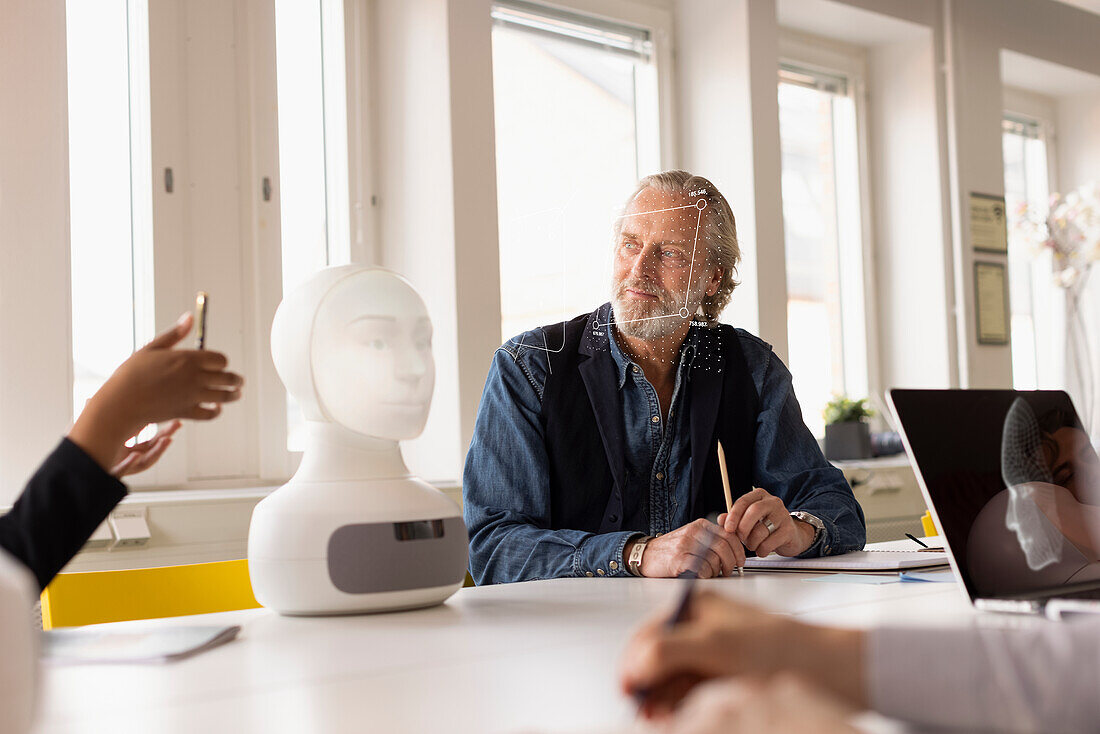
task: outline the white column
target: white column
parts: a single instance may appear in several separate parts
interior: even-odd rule
[[[787,358],[787,292],[781,194],[781,166],[778,121],[777,78],[778,70],[778,30],[774,0],[678,0],[676,7],[676,45],[681,163],[682,168],[711,179],[728,200],[735,214],[742,255],[739,277],[741,282],[721,320],[746,329],[768,341],[785,362]]]
[[[372,60],[378,74],[375,99],[377,142],[379,240],[383,264],[408,277],[424,298],[435,328],[436,389],[428,424],[421,439],[404,444],[410,469],[431,480],[459,479],[489,361],[500,340],[499,276],[492,91],[490,0],[381,0],[375,4]]]
[[[7,505],[19,494],[26,480],[67,428],[72,408],[71,301],[70,280],[67,85],[65,3],[60,0],[5,0],[0,25],[0,267],[0,505]]]

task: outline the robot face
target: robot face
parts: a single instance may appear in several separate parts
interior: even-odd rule
[[[411,439],[420,434],[426,422],[434,386],[435,369],[431,346],[432,328],[424,303],[410,285],[397,275],[383,270],[365,270],[337,283],[320,304],[314,324],[311,357],[317,401],[331,420],[356,433],[389,440]]]

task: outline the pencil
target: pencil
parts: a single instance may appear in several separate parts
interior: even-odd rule
[[[733,503],[732,494],[730,486],[726,461],[723,446],[719,440],[717,443],[717,452],[720,471],[726,503],[727,513],[732,512]],[[739,577],[744,577],[744,571],[742,566],[738,566],[737,570]]]

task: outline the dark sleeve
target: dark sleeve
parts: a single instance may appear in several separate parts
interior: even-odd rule
[[[463,481],[464,517],[469,533],[470,573],[478,585],[563,577],[608,576],[629,576],[623,557],[624,545],[638,533],[628,531],[597,534],[579,530],[551,528],[550,468],[543,431],[538,417],[548,368],[544,352],[527,351],[527,359],[521,361],[504,347],[495,353],[478,411],[473,438],[466,460]]]
[[[36,471],[10,511],[0,518],[0,545],[31,569],[43,589],[80,549],[98,526],[127,493],[125,485],[102,468],[77,445],[65,438]]]
[[[862,549],[866,542],[866,527],[863,512],[842,472],[825,459],[816,440],[803,421],[801,409],[795,397],[790,372],[778,357],[769,354],[758,389],[761,401],[755,452],[754,484],[781,498],[789,511],[804,510],[823,521],[824,531],[815,544],[802,553],[799,557],[812,557],[837,554]]]

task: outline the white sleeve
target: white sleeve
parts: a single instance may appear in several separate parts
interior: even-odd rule
[[[866,652],[868,695],[873,709],[885,715],[920,724],[962,728],[977,728],[1016,732],[1100,732],[1100,616],[1061,623],[1024,619],[1016,627],[992,627],[979,621],[969,627],[942,629],[914,628],[881,628],[868,633]]]

